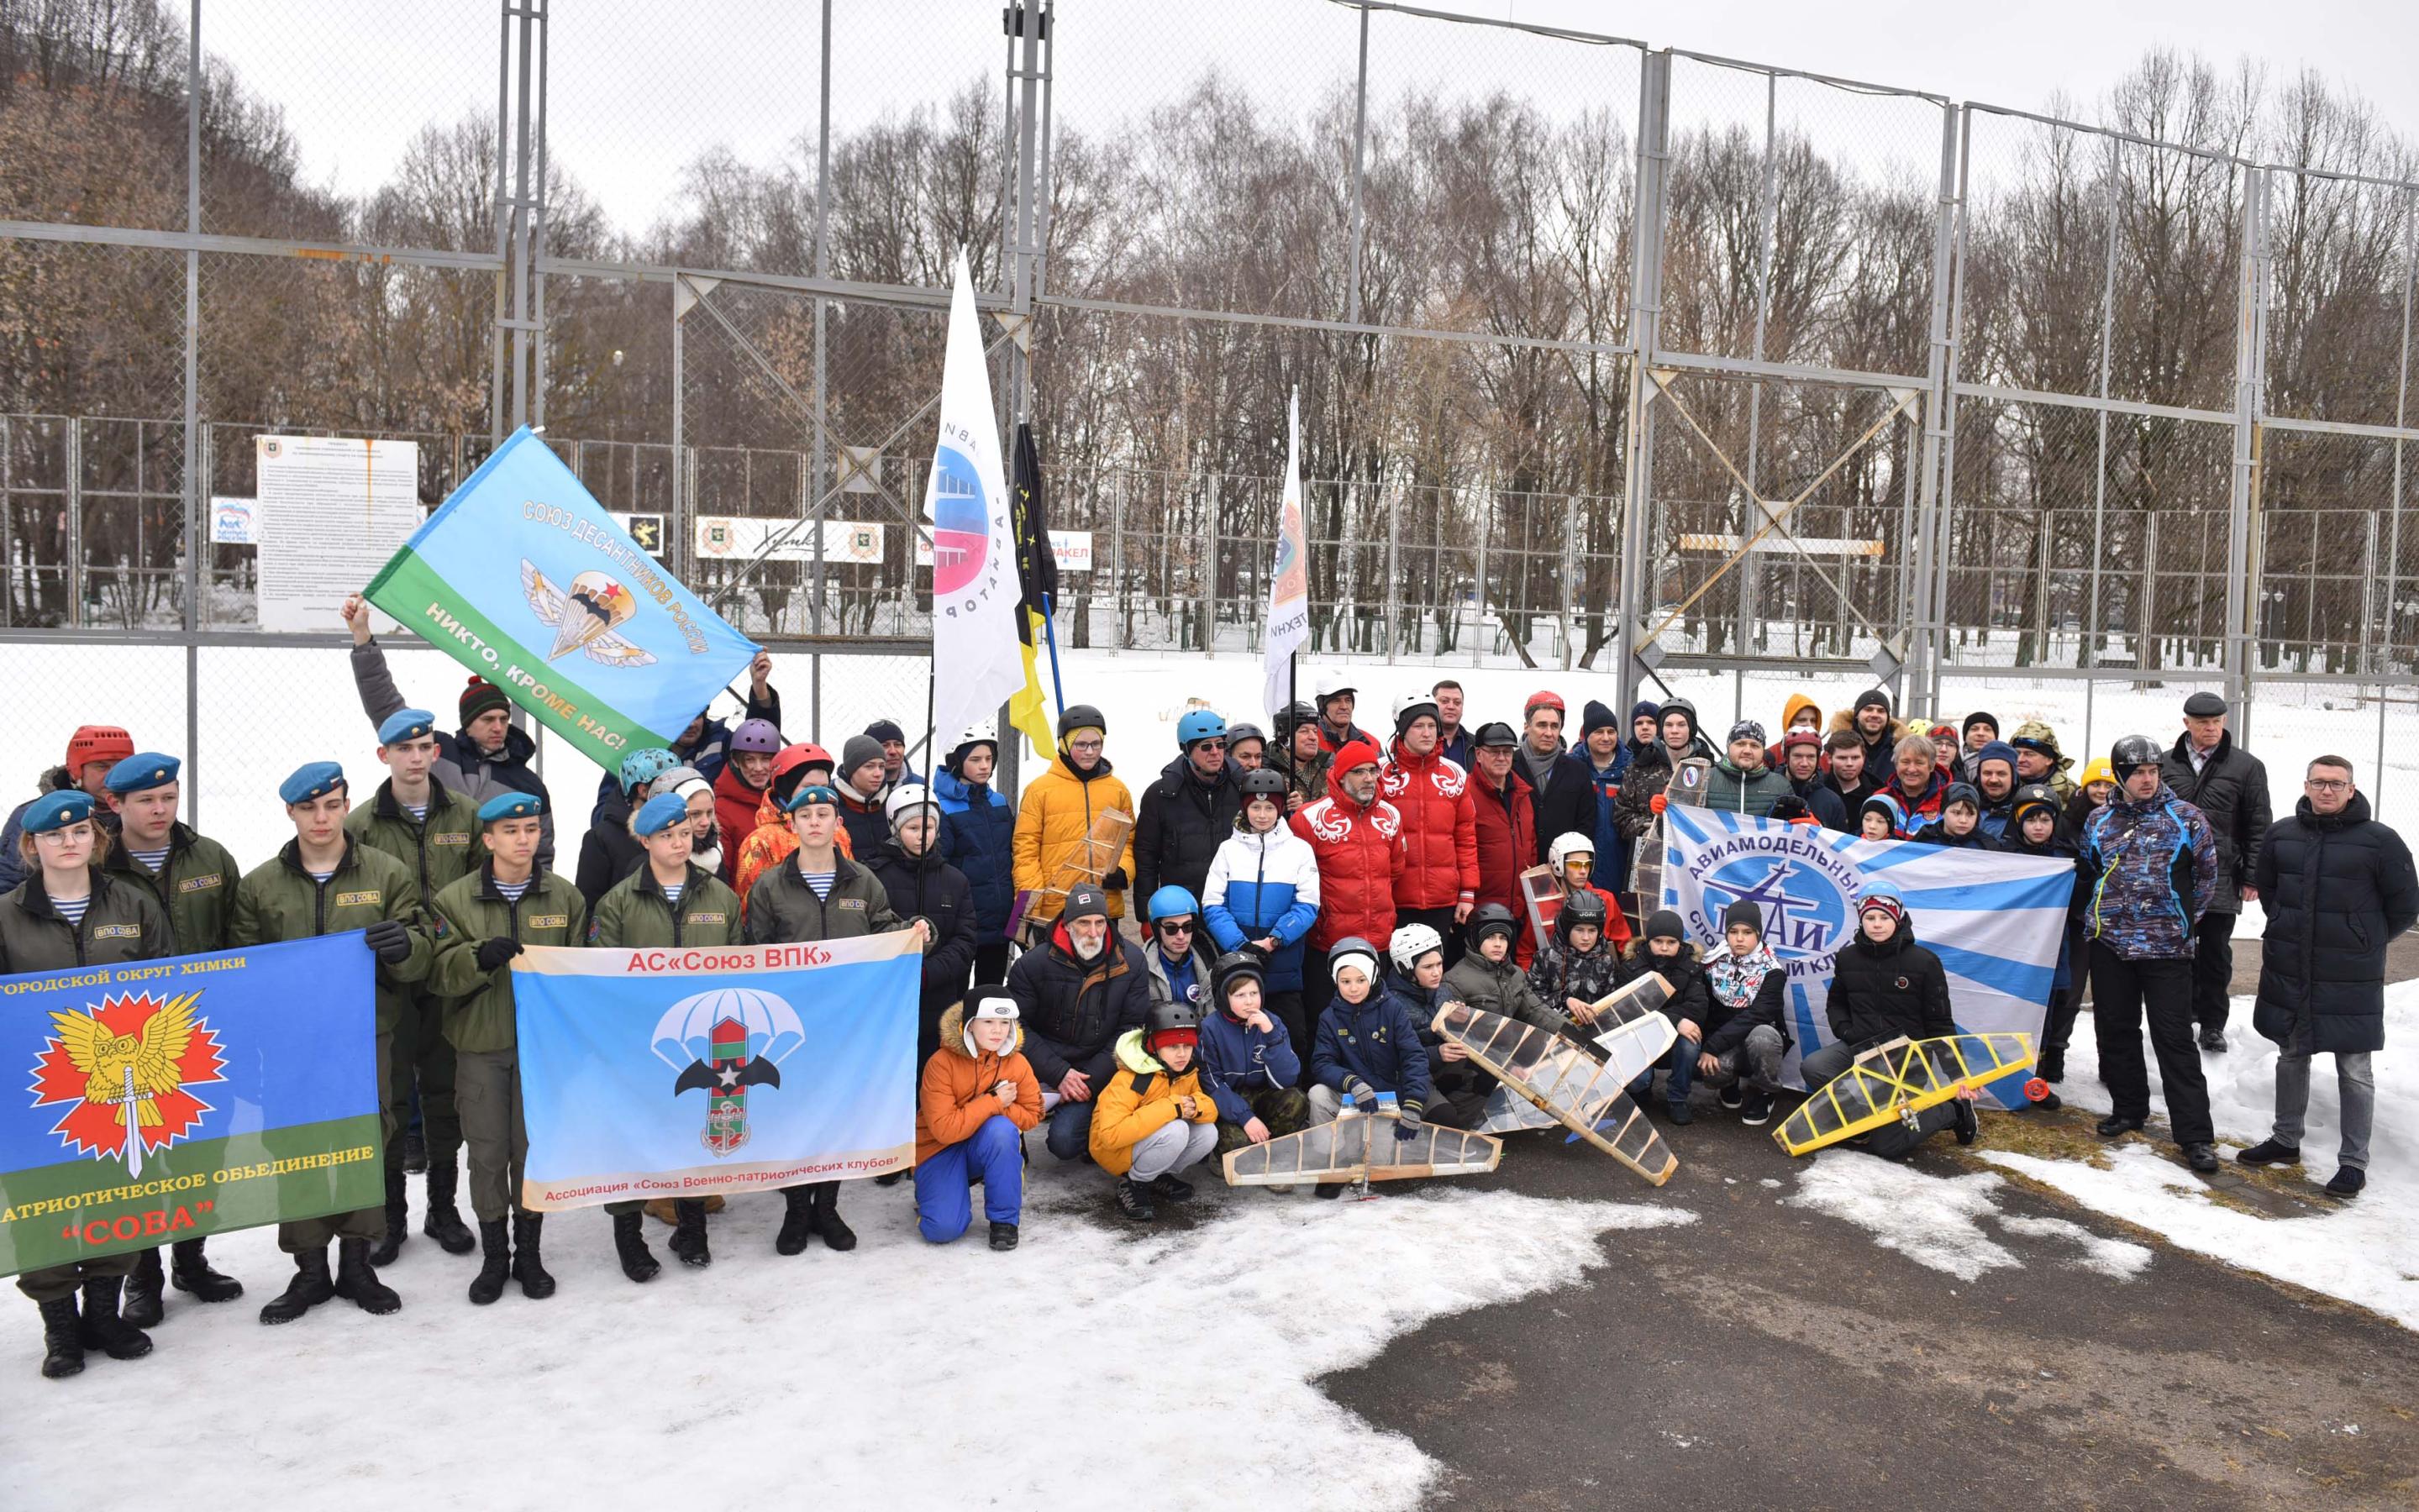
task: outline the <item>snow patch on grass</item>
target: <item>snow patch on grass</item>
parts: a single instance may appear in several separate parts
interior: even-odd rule
[[[2024,1261],[1984,1229],[1986,1217],[2012,1234],[2072,1243],[2082,1251],[2078,1263],[2119,1280],[2131,1279],[2148,1266],[2152,1257],[2147,1246],[2098,1236],[2068,1220],[2001,1214],[1995,1199],[2006,1182],[1991,1173],[1942,1178],[1855,1152],[1831,1152],[1818,1157],[1803,1175],[1796,1193],[1782,1202],[1822,1212],[1867,1230],[1881,1247],[1898,1251],[1918,1263],[1970,1282],[1993,1268],[2021,1268]]]
[[[1576,1282],[1602,1261],[1599,1234],[1695,1221],[1685,1210],[1452,1191],[1336,1203],[1203,1190],[1194,1223],[1136,1232],[1106,1227],[1100,1182],[1039,1170],[1017,1252],[987,1250],[980,1225],[962,1243],[933,1247],[917,1237],[911,1191],[851,1184],[842,1206],[862,1238],[856,1253],[778,1258],[770,1248],[781,1204],[768,1198],[737,1199],[713,1223],[714,1266],[693,1273],[663,1252],[664,1228],[647,1225],[665,1272],[636,1287],[614,1267],[608,1220],[595,1209],[550,1218],[546,1238],[559,1295],[473,1308],[463,1294],[475,1267],[416,1233],[386,1277],[406,1301],[400,1315],[375,1320],[339,1300],[284,1328],[262,1328],[255,1312],[291,1273],[265,1228],[211,1241],[213,1259],[248,1285],[240,1302],[207,1308],[172,1291],[152,1357],[125,1364],[96,1355],[79,1379],[39,1380],[38,1317],[28,1303],[0,1309],[0,1413],[10,1447],[0,1474],[0,1505],[57,1506],[90,1488],[92,1422],[140,1423],[112,1441],[113,1484],[208,1486],[211,1499],[295,1506],[331,1496],[347,1507],[614,1507],[657,1502],[684,1475],[797,1488],[818,1504],[1133,1506],[1138,1463],[1184,1464],[1186,1475],[1242,1505],[1406,1505],[1417,1500],[1437,1467],[1408,1437],[1376,1431],[1313,1384],[1433,1318]]]

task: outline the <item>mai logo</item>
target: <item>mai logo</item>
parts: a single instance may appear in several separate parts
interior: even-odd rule
[[[709,1094],[701,1142],[716,1157],[728,1156],[748,1142],[747,1100],[749,1087],[781,1088],[778,1064],[804,1044],[803,1027],[794,1010],[779,996],[755,988],[719,988],[693,995],[670,1006],[655,1028],[653,1050],[678,1072],[672,1093],[701,1089]]]
[[[1848,940],[1856,924],[1855,902],[1862,888],[1861,873],[1840,853],[1819,840],[1808,841],[1795,834],[1765,831],[1742,833],[1710,845],[1695,859],[1689,870],[1701,893],[1703,917],[1695,925],[1707,938],[1719,939],[1721,912],[1737,901],[1755,905],[1764,917],[1765,942],[1796,977],[1827,975],[1835,954]]]
[[[222,1047],[205,1020],[192,1013],[197,991],[162,1000],[146,994],[109,998],[85,1013],[56,1012],[50,1015],[54,1030],[34,1063],[33,1107],[69,1104],[51,1131],[75,1153],[123,1159],[130,1177],[141,1175],[146,1150],[164,1149],[188,1134],[212,1107],[187,1088],[224,1080]]]

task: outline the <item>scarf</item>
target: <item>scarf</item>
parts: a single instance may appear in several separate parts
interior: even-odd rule
[[[1765,974],[1782,969],[1767,945],[1760,941],[1753,952],[1742,958],[1724,949],[1703,964],[1709,989],[1724,1007],[1738,1011],[1751,1002]]]
[[[1548,777],[1561,758],[1561,751],[1541,756],[1524,740],[1518,750],[1518,758],[1533,788],[1541,793],[1547,790]]]

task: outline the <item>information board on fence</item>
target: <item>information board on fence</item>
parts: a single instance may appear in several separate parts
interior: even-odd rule
[[[257,621],[264,631],[301,633],[341,630],[338,609],[348,595],[361,591],[421,525],[424,517],[418,499],[417,443],[390,439],[264,435],[256,437]],[[398,628],[381,613],[372,619],[376,632],[392,635]]]

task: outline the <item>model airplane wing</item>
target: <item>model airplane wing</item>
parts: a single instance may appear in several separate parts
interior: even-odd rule
[[[1895,1039],[1867,1052],[1846,1071],[1811,1092],[1807,1102],[1776,1127],[1774,1138],[1791,1155],[1800,1155],[1856,1137],[1949,1100],[1962,1087],[1977,1088],[2034,1063],[2033,1037],[2020,1032],[1958,1034],[1920,1040]]]
[[[1396,1117],[1365,1115],[1355,1109],[1344,1112],[1334,1122],[1231,1151],[1223,1161],[1228,1185],[1284,1185],[1396,1180],[1487,1172],[1496,1168],[1501,1156],[1501,1143],[1481,1134],[1425,1125],[1401,1138]]]
[[[1441,1008],[1432,1025],[1438,1033],[1462,1046],[1473,1061],[1515,1093],[1655,1184],[1660,1185],[1676,1168],[1676,1160],[1623,1091],[1637,1070],[1624,1072],[1610,1061],[1600,1061],[1574,1042],[1540,1028],[1456,1002]]]
[[[1591,1028],[1595,1044],[1607,1053],[1607,1066],[1624,1086],[1641,1074],[1663,1063],[1677,1038],[1676,1028],[1662,1009],[1672,997],[1669,983],[1657,973],[1650,971],[1593,1004],[1596,1016]]]

